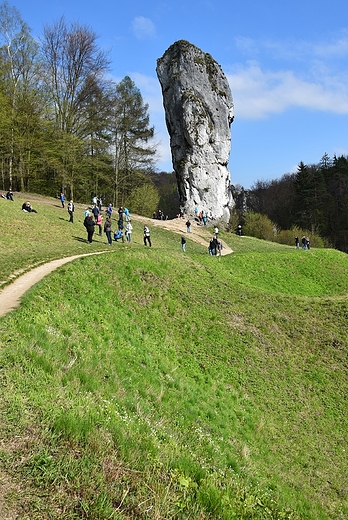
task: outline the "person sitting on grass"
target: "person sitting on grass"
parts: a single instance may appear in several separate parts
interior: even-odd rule
[[[22,206],[22,210],[25,212],[32,212],[36,213],[38,212],[34,209],[32,207],[29,201],[26,201]]]

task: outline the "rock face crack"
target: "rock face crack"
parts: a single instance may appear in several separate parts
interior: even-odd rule
[[[234,204],[230,187],[230,173],[227,167],[229,158],[231,143],[230,127],[234,117],[234,107],[231,91],[226,77],[220,65],[209,55],[187,41],[179,40],[169,47],[162,57],[158,59],[156,71],[162,90],[167,129],[169,133],[173,166],[176,176],[182,212],[191,217],[195,215],[195,209],[211,214],[216,219],[227,223]]]

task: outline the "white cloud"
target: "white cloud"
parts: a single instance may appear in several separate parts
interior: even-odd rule
[[[269,39],[255,40],[249,37],[239,36],[235,38],[235,46],[239,51],[248,56],[254,58],[259,55],[261,55],[284,61],[289,60],[300,62],[305,62],[317,59],[328,59],[332,60],[344,58],[348,57],[348,30],[344,29],[339,35],[323,41],[315,42],[298,39],[276,40]]]
[[[283,70],[275,71],[265,70],[256,62],[250,62],[245,66],[238,66],[236,73],[227,75],[231,88],[234,100],[236,117],[248,119],[261,119],[275,113],[281,113],[292,107],[300,107],[311,110],[325,111],[340,114],[348,114],[348,84],[338,77],[334,83],[329,75],[319,77],[303,78],[291,70]]]
[[[154,23],[148,18],[141,16],[135,18],[132,22],[132,29],[136,37],[141,40],[146,39],[153,39],[156,35],[156,31]]]
[[[136,85],[140,90],[143,97],[144,101],[150,105],[152,112],[164,113],[163,106],[161,88],[158,79],[154,77],[141,74],[133,71],[130,75]]]

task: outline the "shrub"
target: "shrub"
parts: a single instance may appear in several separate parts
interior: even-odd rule
[[[295,245],[295,237],[298,236],[301,246],[301,237],[305,235],[310,238],[310,243],[311,247],[320,248],[324,248],[325,246],[324,240],[316,233],[311,233],[307,230],[304,230],[297,227],[294,227],[289,230],[283,230],[279,231],[279,232],[275,238],[275,241],[282,244]]]
[[[275,224],[266,216],[258,213],[248,212],[245,216],[245,220],[243,228],[243,234],[257,238],[271,241],[275,241],[276,228]]]
[[[156,211],[158,207],[159,197],[158,191],[156,187],[150,184],[146,184],[133,190],[130,196],[127,200],[127,204],[132,212],[144,216],[151,217],[154,211]]]

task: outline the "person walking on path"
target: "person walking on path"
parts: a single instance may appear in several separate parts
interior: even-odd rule
[[[62,191],[60,195],[60,199],[62,206],[63,209],[65,206],[65,196],[63,192]]]
[[[148,241],[149,246],[152,247],[152,245],[150,236],[150,232],[149,228],[145,225],[144,226],[144,245],[146,246]]]
[[[126,239],[129,244],[131,242],[131,238],[133,227],[130,221],[128,221],[126,225]]]
[[[214,227],[214,232],[216,240],[218,240],[219,230],[217,226]]]
[[[182,251],[185,252],[186,252],[186,239],[182,234],[181,241]]]
[[[191,231],[191,223],[189,219],[186,221],[187,233],[190,233]]]
[[[84,225],[87,231],[88,237],[87,239],[89,244],[91,244],[93,239],[94,229],[95,225],[96,225],[91,213],[90,213],[85,217],[84,221]]]
[[[215,236],[214,235],[210,241],[209,246],[209,254],[212,256],[216,256],[217,244],[217,240]]]
[[[111,218],[109,217],[107,217],[104,226],[104,233],[106,234],[108,242],[108,245],[111,246],[112,242],[112,225]]]
[[[67,206],[69,217],[69,222],[73,223],[74,206],[73,201],[73,200],[69,200],[71,201],[68,204],[68,208]]]

